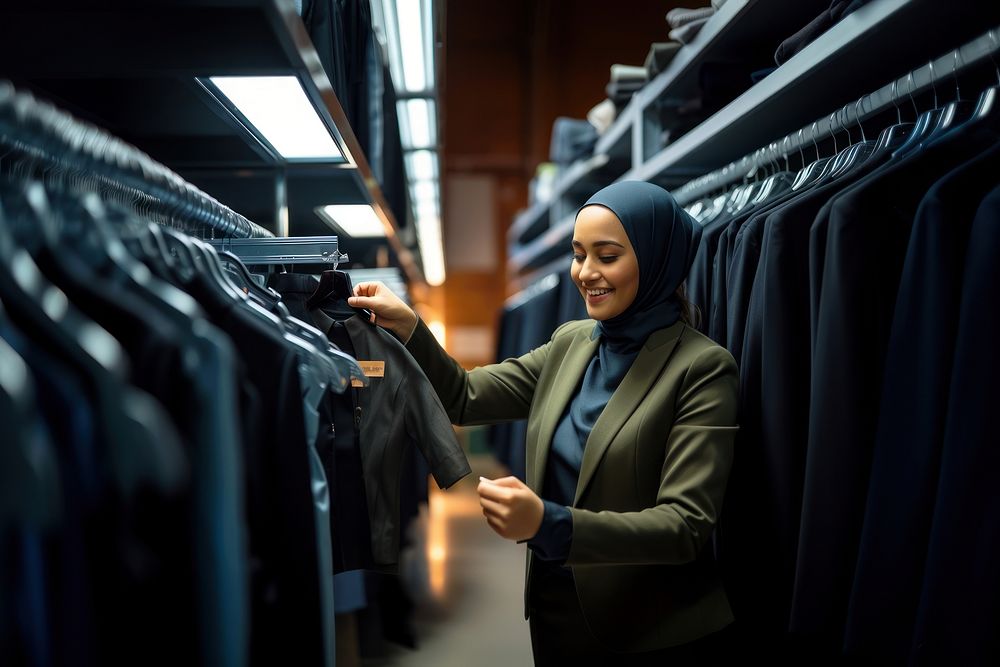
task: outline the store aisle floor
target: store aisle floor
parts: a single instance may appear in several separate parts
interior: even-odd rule
[[[469,458],[474,472],[448,492],[439,492],[432,483],[431,511],[426,521],[426,549],[432,598],[419,607],[416,617],[417,650],[393,647],[390,654],[378,660],[365,660],[365,667],[527,667],[532,665],[528,625],[523,616],[523,574],[526,547],[500,538],[487,525],[482,515],[475,489],[479,476],[496,477],[505,474],[490,456],[474,456]]]

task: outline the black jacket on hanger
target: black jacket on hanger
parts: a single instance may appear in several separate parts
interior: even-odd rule
[[[369,387],[357,388],[353,424],[358,433],[361,463],[370,530],[371,551],[375,565],[391,565],[397,563],[400,540],[400,484],[406,449],[413,443],[421,451],[440,487],[446,489],[472,471],[464,453],[457,441],[449,419],[423,372],[398,340],[382,329],[372,325],[356,315],[345,316],[351,310],[341,296],[334,295],[313,310],[312,320],[323,328],[332,341],[337,342],[331,334],[338,321],[347,333],[356,358],[362,362],[383,362],[384,377],[369,377]],[[317,287],[315,277],[292,274],[279,274],[271,277],[270,285],[279,291],[288,302],[304,303]],[[338,470],[338,486],[344,472]]]
[[[995,147],[948,173],[931,188],[920,204],[908,248],[889,341],[869,492],[845,639],[845,650],[889,662],[904,661],[909,651],[920,590],[938,480],[949,393],[954,343],[959,323],[963,271],[970,233],[979,203],[996,184],[1000,166],[1000,147]]]
[[[982,202],[969,232],[962,279],[962,287],[939,478],[930,541],[923,574],[923,584],[910,656],[911,664],[922,666],[948,663],[961,664],[997,664],[1000,654],[996,630],[1000,621],[1000,607],[997,596],[1000,580],[996,564],[1000,559],[1000,497],[996,492],[996,472],[1000,467],[1000,452],[996,439],[996,373],[1000,365],[1000,309],[992,307],[1000,298],[1000,265],[997,261],[997,250],[1000,246],[1000,187],[994,188]]]
[[[791,630],[826,640],[830,648],[841,646],[864,514],[889,333],[909,235],[920,200],[941,175],[978,154],[998,140],[994,133],[983,128],[958,131],[874,171],[831,202],[819,302],[810,403],[810,428]]]

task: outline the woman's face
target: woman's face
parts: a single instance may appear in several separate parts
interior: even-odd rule
[[[606,320],[621,314],[635,299],[639,284],[639,271],[637,258],[623,226],[616,215],[604,206],[592,205],[583,208],[577,216],[572,243],[573,249],[572,278],[580,290],[586,304],[589,317],[595,320]]]

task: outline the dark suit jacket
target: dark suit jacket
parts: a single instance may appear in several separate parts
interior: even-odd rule
[[[993,307],[1000,296],[1000,264],[997,260],[997,250],[1000,246],[1000,186],[981,203],[970,232],[965,262],[958,326],[938,488],[921,595],[909,664],[921,666],[945,664],[990,665],[1000,664],[1000,644],[996,635],[1000,620],[997,592],[1000,582],[997,565],[1000,560],[1000,498],[996,491],[1000,454],[996,432],[996,394],[997,370],[1000,366],[1000,309]]]
[[[585,450],[573,507],[573,541],[566,564],[572,568],[581,607],[594,636],[611,649],[628,652],[652,650],[689,642],[723,628],[733,620],[729,605],[705,546],[718,516],[732,459],[732,442],[736,432],[737,368],[729,353],[681,322],[651,335],[591,432]],[[427,374],[455,424],[482,424],[527,417],[527,485],[540,493],[554,430],[600,342],[591,338],[593,321],[570,322],[557,329],[549,342],[520,357],[466,372],[443,351],[421,322],[406,346]],[[528,552],[529,578],[534,557]]]
[[[380,328],[370,325],[357,315],[344,321],[358,360],[385,362],[385,378],[370,378],[369,387],[359,390],[361,456],[372,537],[372,553],[377,564],[391,564],[397,561],[399,548],[400,480],[406,447],[415,443],[428,463],[432,474],[441,488],[447,488],[472,471],[440,402],[423,373],[399,341]]]

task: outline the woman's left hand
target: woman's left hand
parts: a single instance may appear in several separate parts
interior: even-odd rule
[[[526,540],[535,536],[542,522],[544,511],[544,505],[540,497],[516,477],[510,476],[494,480],[480,477],[478,491],[483,512],[491,528],[503,538],[518,541]]]

